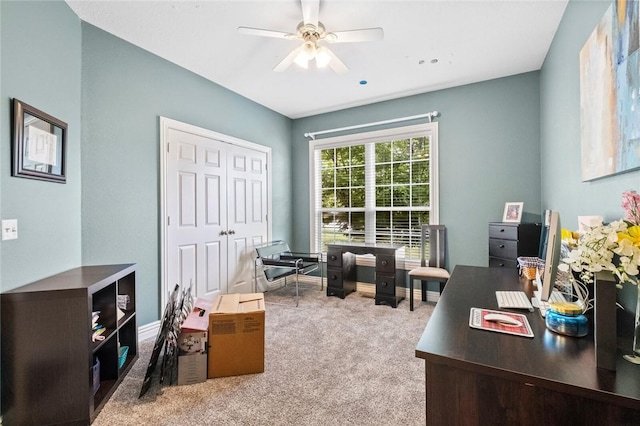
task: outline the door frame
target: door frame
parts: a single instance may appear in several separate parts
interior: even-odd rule
[[[160,213],[159,222],[160,234],[160,316],[164,310],[167,302],[168,296],[166,279],[168,274],[167,243],[167,224],[166,187],[168,152],[167,143],[168,131],[172,129],[196,135],[215,139],[225,143],[258,151],[266,154],[267,182],[267,240],[271,240],[272,230],[272,204],[271,147],[261,145],[186,123],[160,116],[159,124],[160,128]]]

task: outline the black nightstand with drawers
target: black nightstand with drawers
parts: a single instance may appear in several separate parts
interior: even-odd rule
[[[517,223],[491,222],[489,225],[489,267],[503,267],[517,269],[517,257],[524,256],[538,256],[541,228],[541,224],[537,223]]]

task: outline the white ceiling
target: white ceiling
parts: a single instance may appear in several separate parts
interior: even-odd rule
[[[433,0],[320,0],[320,20],[329,31],[383,27],[384,41],[332,44],[328,46],[351,70],[339,76],[329,69],[319,70],[313,67],[306,71],[296,68],[295,64],[283,73],[272,72],[273,67],[301,42],[289,40],[242,35],[236,31],[240,25],[293,33],[302,18],[300,0],[117,1],[109,0],[66,0],[81,19],[290,118],[298,118],[360,105],[502,77],[540,69],[561,19],[568,0],[437,1]],[[369,84],[358,84],[365,79]]]

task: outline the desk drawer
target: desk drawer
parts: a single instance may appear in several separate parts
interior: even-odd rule
[[[511,240],[495,239],[489,239],[489,256],[515,260],[518,255],[518,241]]]
[[[500,224],[489,224],[489,238],[517,240],[518,238],[518,227],[514,226],[507,226]]]
[[[376,274],[376,295],[388,295],[395,296],[395,276],[382,275]]]
[[[341,269],[328,269],[327,272],[327,286],[329,287],[338,288],[342,288],[343,286],[343,274]]]
[[[339,250],[329,250],[327,253],[327,266],[330,267],[336,267],[341,268],[342,266],[342,252]]]
[[[500,258],[493,257],[489,257],[489,267],[501,267],[511,269],[517,269],[517,262],[516,260]]]
[[[395,273],[396,266],[395,263],[395,255],[386,255],[376,254],[376,272],[391,273],[391,274]]]

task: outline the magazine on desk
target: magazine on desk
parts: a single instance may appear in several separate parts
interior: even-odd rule
[[[535,336],[525,315],[510,312],[479,308],[471,308],[470,313],[469,326],[473,328],[531,338]]]

